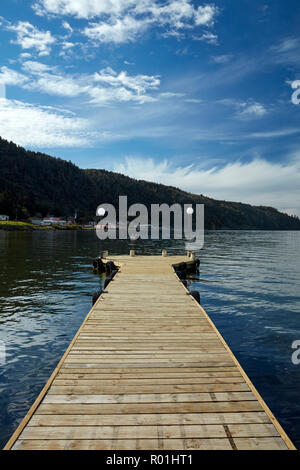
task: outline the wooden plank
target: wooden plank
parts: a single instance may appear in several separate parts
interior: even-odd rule
[[[166,370],[172,371],[181,368],[182,371],[197,369],[201,371],[209,369],[214,370],[212,369],[218,370],[221,368],[224,370],[230,370],[234,363],[231,361],[224,361],[222,362],[208,362],[186,363],[182,362],[170,363],[148,363],[150,362],[139,364],[126,364],[122,363],[114,364],[106,364],[102,363],[96,364],[89,363],[77,364],[66,364],[65,361],[61,370],[66,371],[69,369],[74,369],[83,371],[87,373],[87,369],[95,370],[96,369],[109,369],[113,372],[117,373],[124,370],[129,369],[129,373],[135,370],[138,372],[139,367],[142,373],[145,370],[151,370],[152,373],[154,369],[163,371]]]
[[[77,360],[75,362],[71,359],[66,360],[64,364],[64,369],[69,368],[101,368],[105,368],[113,370],[115,367],[118,371],[121,367],[130,369],[139,367],[143,368],[147,368],[151,369],[160,367],[166,368],[168,367],[173,369],[174,367],[191,368],[197,367],[202,368],[211,367],[215,365],[216,367],[225,366],[231,366],[233,362],[227,361],[219,362],[217,357],[214,362],[211,358],[209,362],[204,359],[203,361],[193,362],[179,362],[168,360],[168,363],[164,360],[156,360],[156,362],[138,361],[122,361],[121,359],[116,362],[112,361],[107,362],[103,360],[99,360],[98,362],[95,360],[87,362],[88,361],[82,360],[83,361]]]
[[[20,439],[45,439],[45,435],[47,440],[56,439],[113,439],[115,434],[115,426],[102,425],[98,426],[93,426],[89,425],[83,426],[27,426],[20,436]],[[138,437],[141,438],[155,438],[158,436],[163,439],[174,439],[182,437],[182,433],[181,424],[155,425],[129,425],[118,426],[118,439],[129,439]],[[228,424],[227,427],[230,431],[232,437],[244,438],[247,437],[280,437],[273,424]],[[221,437],[226,438],[227,435],[224,426],[220,424],[184,424],[184,434],[186,438],[206,438]]]
[[[47,403],[43,401],[37,410],[37,414],[57,414],[61,415],[70,414],[83,414],[87,415],[92,414],[133,414],[162,413],[166,414],[173,413],[224,413],[262,411],[261,405],[256,401],[208,402],[183,402],[177,403],[173,402],[141,403],[88,403]]]
[[[75,377],[68,377],[68,375],[59,374],[53,383],[53,386],[103,386],[107,385],[112,386],[135,385],[133,384],[142,385],[173,385],[187,384],[191,385],[200,384],[204,386],[211,384],[242,384],[247,386],[247,390],[250,388],[246,385],[242,377],[189,377],[181,378],[183,377],[167,378],[163,376],[160,378],[155,377],[143,378],[138,377],[130,378],[124,378],[120,377],[116,378],[109,378],[98,376],[91,379],[87,378],[83,378],[80,374],[75,375]]]
[[[244,401],[248,400],[255,401],[255,398],[252,392],[217,392],[212,395],[209,392],[205,393],[174,393],[171,394],[167,393],[159,393],[153,394],[149,393],[129,394],[75,394],[68,393],[66,394],[52,394],[48,393],[44,400],[44,404],[57,403],[78,403],[82,404],[95,403],[136,403],[179,402],[199,402],[224,401],[228,402],[233,401]]]
[[[278,432],[272,423],[264,424],[266,423],[260,424],[246,424],[228,424],[228,429],[230,433],[233,438],[238,437],[238,438],[251,437],[280,437]]]
[[[49,440],[54,439],[113,439],[115,432],[115,426],[105,426],[55,426],[33,427],[27,426],[20,436],[20,439],[45,439]],[[182,437],[181,425],[153,426],[154,425],[138,426],[133,425],[131,426],[122,426],[118,427],[118,439],[129,439],[138,437],[141,438],[157,438],[159,435],[161,439],[177,439]],[[226,438],[226,433],[222,425],[184,425],[184,431],[186,438],[208,438],[221,437]],[[269,426],[264,424],[260,425],[251,425],[254,426]]]
[[[288,446],[281,437],[273,438],[266,437],[262,438],[253,437],[251,438],[234,438],[234,442],[236,446],[237,450],[287,450]]]
[[[68,375],[69,377],[73,374],[88,375],[89,377],[96,375],[107,378],[120,378],[124,377],[131,378],[144,377],[142,376],[151,377],[181,377],[192,376],[199,377],[206,376],[204,377],[225,376],[240,376],[240,373],[235,366],[231,367],[212,367],[190,368],[185,368],[175,367],[169,368],[159,367],[148,369],[150,368],[115,368],[109,372],[106,368],[99,367],[95,369],[91,368],[78,368],[80,369],[72,368],[72,369],[61,367],[59,374]]]
[[[97,440],[49,440],[21,440],[17,442],[13,449],[22,450],[89,450],[157,450],[176,450],[180,449],[191,450],[233,450],[228,439],[220,438],[218,439],[165,439],[161,440],[155,439],[135,439]]]
[[[105,343],[97,340],[81,340],[76,342],[72,350],[73,351],[91,350],[98,351],[115,351],[116,349],[120,352],[129,351],[135,351],[138,353],[142,351],[152,352],[161,351],[177,352],[192,351],[209,351],[212,346],[214,350],[224,350],[224,348],[217,343],[210,341],[194,343],[189,343],[189,345],[185,347],[179,342],[168,343],[158,342],[155,343],[151,342],[146,343],[142,342],[130,342],[130,344],[123,342],[114,342],[114,345],[110,342]]]
[[[204,424],[248,424],[271,423],[265,412],[239,412],[237,413],[209,413],[177,414],[137,414],[115,415],[41,415],[36,413],[32,418],[28,426],[106,426],[110,425],[115,426],[161,425]]]
[[[74,395],[97,394],[132,394],[147,393],[151,394],[164,393],[175,393],[180,392],[184,393],[199,392],[217,392],[250,391],[248,384],[243,383],[231,384],[233,383],[217,384],[213,383],[197,384],[147,384],[147,385],[138,383],[132,384],[123,384],[119,382],[115,385],[92,384],[84,385],[78,383],[75,385],[62,385],[55,382],[54,383],[49,390],[48,394],[56,395],[60,394],[64,395],[69,394]]]
[[[175,353],[165,351],[150,352],[148,355],[142,352],[133,354],[132,351],[121,353],[119,351],[115,352],[97,353],[94,351],[84,351],[69,353],[66,362],[86,361],[95,362],[119,362],[123,360],[128,363],[132,361],[135,362],[140,362],[144,363],[148,360],[160,362],[169,361],[176,362],[184,360],[187,361],[197,361],[206,360],[213,361],[226,360],[227,356],[226,354],[221,355],[221,353],[217,351],[199,353],[193,352],[189,353],[185,352]]]

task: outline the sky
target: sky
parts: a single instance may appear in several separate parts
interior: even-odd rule
[[[0,3],[0,135],[28,149],[44,152],[73,162],[80,167],[112,170],[140,179],[163,183],[217,199],[272,206],[284,212],[300,216],[300,98],[300,19],[300,5],[298,0],[217,0],[212,3],[192,0],[6,0]]]

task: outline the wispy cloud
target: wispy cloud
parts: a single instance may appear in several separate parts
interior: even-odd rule
[[[299,66],[300,62],[299,50],[300,48],[300,37],[285,37],[280,41],[269,49],[269,60],[277,64],[291,65],[295,65]]]
[[[285,137],[290,136],[296,134],[300,134],[300,128],[281,128],[279,129],[272,130],[268,131],[265,131],[253,132],[249,134],[249,137],[253,138],[272,139],[280,137]]]
[[[232,107],[236,110],[235,113],[235,117],[240,120],[244,121],[258,119],[268,114],[268,111],[265,105],[259,102],[255,102],[250,100],[248,101],[242,101],[235,99],[229,98],[225,98],[217,101],[216,100],[216,104]]]
[[[0,68],[0,82],[1,84],[7,86],[5,85],[23,86],[27,81],[27,77],[20,73],[5,66],[1,67]]]
[[[254,159],[248,163],[237,161],[221,167],[213,167],[209,169],[202,169],[194,165],[177,167],[167,160],[157,163],[152,159],[144,159],[133,157],[127,157],[123,162],[114,166],[113,170],[132,177],[155,182],[174,186],[198,194],[202,194],[222,200],[231,200],[258,205],[266,205],[275,207],[283,211],[300,215],[300,199],[299,190],[300,168],[300,154],[287,164],[270,162],[262,159]]]
[[[194,40],[203,41],[209,43],[209,44],[218,45],[218,37],[216,34],[207,31],[202,34],[203,35],[197,36],[194,35],[193,38]]]
[[[163,92],[158,95],[162,98],[172,98],[181,97],[185,96],[185,93],[168,92]]]
[[[224,64],[228,62],[232,59],[233,56],[230,54],[226,54],[224,55],[212,56],[211,58],[213,62],[217,63],[218,64]]]
[[[19,145],[37,147],[66,147],[85,146],[89,145],[92,134],[90,123],[86,120],[75,116],[66,111],[51,107],[39,106],[14,100],[9,100],[4,98],[0,98],[0,120],[1,136],[6,139],[13,141]]]

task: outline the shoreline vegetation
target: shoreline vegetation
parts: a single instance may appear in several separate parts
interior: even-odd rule
[[[37,231],[77,231],[75,230],[84,231],[89,231],[96,230],[96,226],[87,226],[83,224],[70,224],[62,226],[57,224],[47,225],[39,225],[33,224],[29,222],[19,221],[0,221],[0,231]],[[237,231],[235,230],[241,231],[245,230],[250,231],[257,231],[257,229],[249,227],[250,228],[240,229],[227,228],[217,229],[205,229],[205,231],[226,231],[230,230]],[[262,231],[270,231],[270,229],[259,229]],[[285,230],[284,229],[280,231],[294,231],[293,229]]]
[[[33,224],[29,222],[15,221],[0,221],[0,230],[13,231],[51,231],[56,230],[61,231],[84,230],[95,230],[95,226],[88,227],[83,225],[77,224],[72,224],[63,226],[55,224],[42,226]]]

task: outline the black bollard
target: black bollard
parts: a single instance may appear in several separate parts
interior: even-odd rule
[[[93,292],[92,297],[92,305],[94,305],[102,293],[103,292],[100,288],[99,290]]]
[[[187,264],[184,262],[182,262],[178,264],[177,267],[178,271],[186,271],[187,267]]]
[[[94,269],[98,269],[98,262],[97,258],[93,260],[93,265]]]
[[[101,273],[105,272],[105,265],[100,257],[99,259],[98,257],[98,271]]]
[[[197,291],[190,291],[190,295],[200,304],[200,293]]]
[[[117,270],[117,268],[113,261],[107,261],[107,263],[105,265],[105,269],[107,274],[111,275],[114,270]]]
[[[187,272],[188,271],[184,270],[180,272],[180,277],[181,279],[185,279],[187,276]]]
[[[104,282],[104,290],[106,288],[111,281],[113,279],[110,277],[106,277],[105,281]]]

